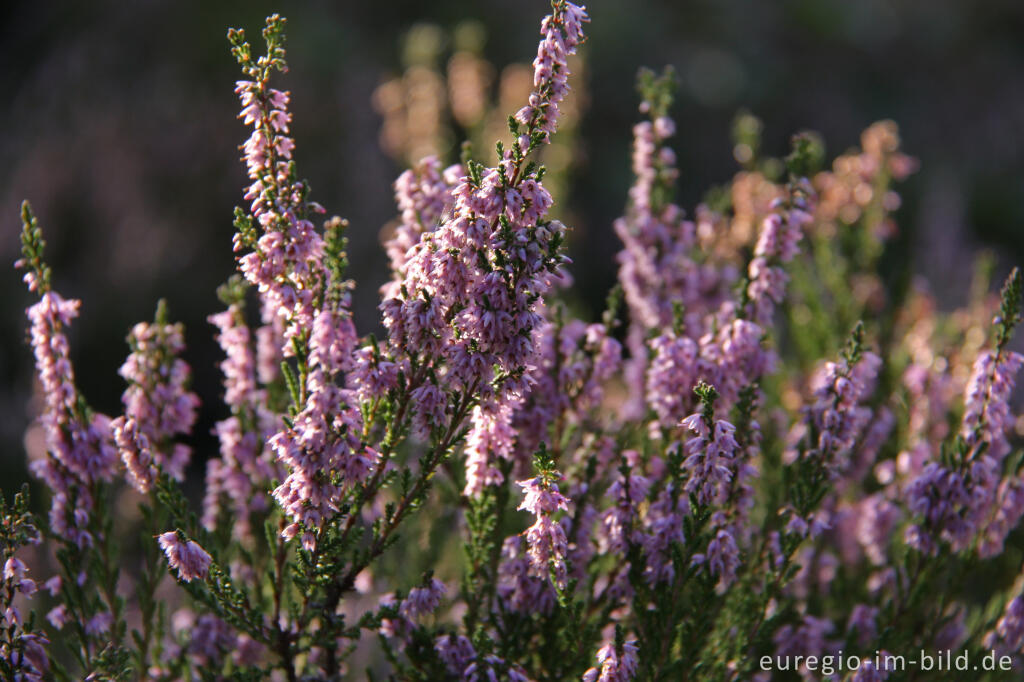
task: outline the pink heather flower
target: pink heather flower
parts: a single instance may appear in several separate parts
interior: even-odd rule
[[[274,497],[294,522],[312,531],[338,511],[336,504],[342,492],[341,485],[333,481],[335,475],[344,484],[354,484],[365,479],[375,465],[378,455],[360,442],[361,418],[353,406],[354,400],[349,392],[329,382],[320,368],[316,367],[310,372],[310,383],[314,388],[309,393],[304,409],[294,418],[292,427],[280,431],[270,439],[270,444],[280,461],[288,467],[289,474],[282,484],[274,490]],[[298,528],[286,529],[287,536],[293,536]],[[309,535],[304,537],[304,545],[309,545]]]
[[[45,581],[43,587],[49,593],[51,597],[55,597],[60,592],[62,585],[62,579],[60,575],[56,575]]]
[[[516,120],[527,127],[545,132],[549,135],[555,131],[559,114],[559,104],[569,92],[567,81],[569,75],[567,59],[584,40],[582,24],[590,20],[584,8],[565,1],[556,5],[554,13],[543,20],[541,26],[542,40],[539,45],[537,56],[534,61],[534,91],[531,95],[529,104],[516,113]]]
[[[109,632],[114,621],[112,614],[108,612],[101,612],[92,617],[85,625],[85,629],[86,633],[92,636],[97,637],[105,635]]]
[[[240,117],[255,129],[243,148],[251,184],[244,197],[251,202],[250,210],[255,223],[263,228],[263,235],[252,245],[242,244],[236,236],[235,251],[251,245],[254,250],[239,257],[239,268],[248,281],[258,289],[269,319],[279,315],[286,323],[283,338],[285,355],[292,353],[291,339],[310,329],[315,315],[314,295],[326,282],[322,261],[325,242],[308,218],[309,214],[322,212],[321,208],[305,199],[306,187],[294,178],[290,165],[294,143],[287,135],[291,116],[286,110],[289,94],[268,87],[265,78],[258,81],[238,81],[236,89],[243,107]]]
[[[224,376],[225,394],[224,399],[226,404],[233,408],[253,406],[262,402],[262,396],[257,390],[255,361],[250,340],[250,331],[244,320],[244,313],[238,305],[232,305],[229,309],[210,316],[207,320],[219,329],[216,338],[227,357],[219,364]]]
[[[421,233],[433,231],[445,214],[452,209],[454,200],[452,191],[464,175],[464,169],[458,164],[442,169],[440,160],[434,156],[427,156],[411,169],[402,173],[394,183],[395,199],[400,212],[400,223],[396,226],[393,235],[384,243],[393,273],[399,281],[404,277],[406,263],[411,250],[419,242]]]
[[[687,376],[662,376],[666,369],[664,364],[648,372],[648,350],[646,342],[652,330],[664,330],[674,327],[677,306],[683,306],[687,335],[697,339],[703,332],[703,316],[721,303],[728,273],[711,266],[700,266],[691,257],[697,240],[694,223],[684,220],[684,210],[670,202],[658,204],[657,197],[670,194],[678,175],[674,154],[664,141],[675,131],[670,117],[662,116],[653,121],[644,121],[634,127],[632,166],[636,179],[629,192],[629,207],[625,216],[615,221],[614,230],[624,246],[618,255],[619,275],[630,320],[626,341],[630,356],[625,368],[626,383],[632,390],[623,414],[628,418],[641,418],[644,412],[643,393],[636,389],[644,384],[645,374],[648,401],[654,404],[663,425],[674,425],[688,412],[683,408],[669,420],[664,414],[671,406],[659,404],[659,397],[674,395],[688,397],[688,387],[681,384],[667,393],[656,393],[674,379],[686,382]],[[663,332],[661,341],[651,348],[655,355],[666,350],[666,339],[672,338]],[[644,100],[639,108],[643,112],[651,110],[651,103]],[[675,358],[689,349],[670,348]],[[679,371],[695,371],[690,362]]]
[[[170,568],[177,570],[180,579],[187,582],[197,579],[202,580],[206,578],[212,560],[209,554],[195,541],[189,540],[183,542],[176,531],[169,531],[158,536],[158,543],[165,554]]]
[[[467,482],[463,493],[470,497],[479,494],[487,486],[503,483],[503,476],[496,466],[498,459],[509,459],[513,454],[515,434],[512,425],[513,414],[516,403],[512,401],[490,401],[474,408],[470,418],[471,427],[466,440],[466,460]]]
[[[125,410],[124,420],[132,421],[129,434],[123,434],[118,444],[124,461],[134,463],[129,468],[131,481],[142,493],[149,489],[149,481],[144,477],[135,477],[149,464],[137,462],[140,456],[150,460],[152,466],[181,481],[190,456],[190,449],[185,445],[173,442],[176,437],[189,434],[195,421],[199,401],[196,395],[186,389],[190,379],[190,368],[179,356],[185,348],[182,324],[137,323],[127,339],[132,351],[118,372],[130,384],[121,397]],[[126,427],[125,421],[115,420],[115,429]]]
[[[48,612],[46,616],[47,621],[57,630],[61,630],[72,618],[65,604],[60,604]]]
[[[3,577],[5,581],[20,581],[29,568],[19,559],[12,556],[5,562],[3,570]]]
[[[287,112],[288,94],[268,87],[265,78],[257,81],[240,81],[236,89],[243,108],[240,117],[255,129],[244,147],[251,184],[246,195],[253,219],[264,231],[254,244],[244,244],[236,238],[236,252],[250,246],[253,250],[238,258],[241,272],[260,294],[265,324],[272,324],[276,317],[284,322],[282,355],[294,355],[297,345],[304,345],[309,369],[299,390],[305,401],[290,425],[280,425],[267,441],[288,474],[272,494],[293,522],[283,532],[289,539],[302,531],[303,545],[312,550],[320,527],[338,512],[337,504],[343,489],[365,479],[375,464],[378,455],[361,442],[362,420],[353,392],[339,387],[340,375],[351,368],[357,338],[348,308],[348,284],[334,281],[324,262],[325,241],[308,217],[323,210],[305,199],[307,188],[294,178],[291,160],[294,143],[287,135],[291,118]],[[235,388],[240,398],[254,383],[251,350],[240,338],[223,340],[237,376],[245,382]],[[212,468],[213,475],[237,471],[231,465]],[[224,331],[237,327],[226,320],[218,324]]]
[[[598,667],[589,669],[582,677],[583,682],[628,682],[634,679],[638,666],[637,654],[638,650],[635,640],[624,641],[621,652],[617,650],[613,642],[606,643],[597,653]]]
[[[749,264],[747,278],[748,313],[751,318],[763,327],[771,323],[776,305],[782,302],[788,276],[780,266],[790,261],[799,251],[798,245],[805,225],[811,222],[813,191],[805,180],[795,192],[791,191],[788,205],[776,199],[775,211],[765,218],[755,250],[755,256]]]
[[[557,485],[546,481],[539,476],[528,480],[517,482],[524,490],[524,499],[517,509],[527,511],[535,515],[536,521],[525,533],[533,571],[537,576],[546,576],[550,570],[554,572],[556,584],[563,589],[567,578],[565,558],[568,548],[567,541],[563,527],[552,519],[552,514],[559,510],[568,510],[568,500],[560,493]]]
[[[277,133],[288,132],[283,110],[288,95],[265,88],[265,83],[241,83],[239,87],[246,120],[252,119],[257,127],[246,149],[252,184],[253,216],[265,230],[252,251],[238,259],[241,271],[260,293],[266,318],[285,320],[283,353],[286,357],[296,351],[292,339],[303,338],[309,370],[300,389],[305,401],[290,425],[280,426],[267,441],[288,474],[272,494],[293,522],[283,532],[289,539],[303,529],[303,545],[311,549],[322,524],[335,515],[342,488],[365,479],[375,464],[377,455],[360,441],[362,421],[353,393],[338,386],[339,375],[351,368],[356,335],[348,309],[347,284],[333,281],[323,262],[324,240],[305,216],[320,209],[304,200],[305,187],[290,179],[291,140]],[[238,323],[217,320],[224,335],[237,328],[239,339],[221,339],[229,353],[230,371],[245,382],[234,387],[239,399],[254,385],[251,351]],[[212,482],[225,489],[228,480],[217,481],[215,476],[238,472],[231,462],[211,469]],[[235,453],[240,464],[252,459],[252,451]]]
[[[117,452],[112,441],[109,418],[104,415],[83,410],[75,384],[68,343],[63,329],[78,315],[79,301],[62,299],[56,292],[48,291],[42,294],[40,301],[29,308],[26,312],[31,323],[30,334],[38,373],[46,405],[45,413],[40,417],[50,457],[31,464],[32,471],[43,480],[53,493],[50,514],[50,528],[80,546],[91,544],[92,536],[86,529],[93,505],[90,489],[95,482],[111,480],[116,466]]]
[[[148,438],[138,430],[138,423],[132,418],[119,417],[111,422],[114,440],[121,454],[128,476],[128,481],[135,489],[144,494],[148,493],[157,474],[158,470],[150,450]]]
[[[222,514],[222,502],[227,502],[234,537],[247,538],[251,535],[250,514],[268,509],[271,503],[266,491],[272,479],[281,479],[285,475],[265,441],[280,428],[280,419],[265,408],[266,390],[257,387],[257,365],[251,345],[250,330],[245,323],[242,308],[233,304],[229,309],[208,317],[209,321],[219,329],[216,338],[226,356],[219,366],[224,376],[225,400],[233,415],[217,423],[214,430],[220,443],[220,458],[207,460],[206,495],[203,507],[203,525],[208,529],[213,530]]]
[[[495,462],[513,456],[513,415],[532,387],[531,367],[537,367],[534,332],[543,322],[541,296],[552,287],[564,258],[556,252],[565,229],[561,222],[544,220],[552,199],[534,171],[525,172],[533,132],[553,133],[559,103],[567,93],[565,60],[582,39],[581,25],[586,16],[581,7],[560,2],[542,24],[543,39],[536,67],[538,76],[528,107],[520,112],[521,135],[494,168],[469,168],[451,191],[451,209],[444,208],[437,229],[424,232],[405,254],[401,279],[388,288],[381,309],[388,334],[388,362],[421,369],[405,376],[405,385],[398,388],[412,394],[410,414],[424,414],[417,426],[421,432],[441,415],[436,390],[418,390],[424,382],[436,383],[441,392],[480,393],[481,403],[474,409],[467,441],[467,494],[475,495],[501,478]],[[410,176],[399,182],[405,188]]]

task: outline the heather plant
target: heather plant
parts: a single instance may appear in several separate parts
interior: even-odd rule
[[[268,17],[259,55],[239,29],[227,34],[244,77],[235,86],[249,135],[242,147],[248,179],[233,241],[238,270],[218,291],[225,309],[209,318],[220,347],[226,417],[215,426],[220,452],[208,454],[200,509],[181,487],[193,455],[186,443],[199,407],[182,354],[188,335],[164,304],[129,333],[122,414],[111,418],[92,409],[75,384],[67,333],[81,306],[54,291],[38,220],[24,204],[21,269],[36,301],[28,310],[48,454],[30,465],[46,488],[50,515],[36,519],[24,491],[3,502],[0,667],[5,679],[259,679],[557,680],[946,679],[1015,679],[1024,664],[1024,586],[1017,528],[1024,511],[1024,479],[1011,393],[1024,357],[1010,349],[1024,294],[1016,269],[996,297],[982,267],[968,308],[943,314],[922,286],[879,276],[900,201],[892,186],[915,170],[891,122],[876,123],[827,169],[820,138],[801,132],[785,160],[760,157],[759,124],[749,113],[737,118],[735,153],[744,170],[688,214],[676,202],[672,73],[640,72],[640,122],[633,127],[633,183],[616,224],[618,281],[598,322],[580,319],[564,301],[571,282],[565,232],[537,155],[557,136],[570,86],[569,60],[584,42],[588,13],[570,2],[555,0],[543,21],[530,92],[507,120],[508,135],[490,156],[469,147],[454,166],[434,155],[417,162],[393,185],[400,217],[385,242],[392,275],[381,291],[379,339],[351,314],[344,220],[325,216],[295,166],[288,93],[274,87],[286,68],[282,17]],[[943,651],[971,663],[951,670]],[[139,514],[123,518],[125,499]]]

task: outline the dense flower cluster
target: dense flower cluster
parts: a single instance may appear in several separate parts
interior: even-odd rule
[[[758,661],[790,661],[776,671],[804,679],[835,678],[814,663],[842,659],[844,680],[889,680],[888,651],[988,650],[1024,665],[1024,601],[1019,556],[1006,550],[1024,517],[1024,477],[1014,387],[1024,357],[1010,349],[1024,299],[1024,279],[1015,270],[998,298],[979,293],[968,308],[946,315],[920,286],[886,288],[880,256],[900,202],[890,184],[914,170],[891,123],[874,124],[854,149],[821,170],[824,150],[813,134],[799,134],[787,159],[757,158],[758,140],[737,140],[743,171],[686,217],[672,197],[678,173],[672,148],[671,77],[640,73],[642,121],[633,128],[633,184],[618,222],[618,281],[598,322],[582,319],[569,295],[565,236],[538,154],[557,132],[589,14],[567,0],[555,0],[543,22],[527,101],[510,118],[494,163],[429,156],[401,174],[393,187],[399,218],[383,232],[392,275],[380,291],[383,338],[359,334],[351,312],[343,220],[312,221],[321,212],[296,172],[288,94],[269,85],[274,71],[284,71],[283,18],[267,18],[265,55],[255,57],[241,30],[228,33],[245,78],[236,85],[249,138],[242,147],[249,179],[233,242],[239,270],[218,292],[226,309],[208,317],[221,350],[225,410],[214,428],[220,455],[208,458],[201,514],[193,513],[184,485],[199,401],[190,391],[183,327],[168,323],[165,310],[130,331],[123,415],[112,420],[90,409],[75,383],[67,332],[80,307],[52,290],[39,227],[26,204],[20,266],[37,301],[28,310],[47,452],[31,464],[53,500],[47,532],[41,535],[24,494],[0,503],[0,676],[4,679],[344,679],[365,668],[368,676],[428,681],[719,679],[773,680]],[[115,539],[125,529],[146,539],[127,561]],[[45,620],[22,616],[28,598],[44,600]],[[28,566],[34,559],[57,574],[38,584]],[[35,551],[45,534],[56,551]],[[169,570],[178,585],[160,587]]]
[[[148,492],[156,473],[161,470],[177,480],[182,480],[191,454],[188,445],[174,442],[175,437],[191,433],[199,402],[198,397],[186,389],[191,375],[188,365],[178,357],[185,347],[182,325],[167,324],[161,309],[154,324],[138,323],[127,338],[132,351],[119,373],[130,383],[123,395],[125,415],[114,420],[111,427],[131,482],[140,492]]]
[[[277,418],[266,407],[266,390],[258,387],[258,369],[256,356],[252,348],[249,327],[245,324],[243,308],[235,302],[226,310],[210,317],[210,322],[218,328],[217,339],[226,357],[221,363],[225,389],[224,401],[230,407],[232,415],[216,424],[215,431],[220,443],[220,458],[212,458],[207,462],[206,483],[203,523],[209,530],[215,528],[225,505],[229,511],[233,531],[238,537],[247,538],[250,534],[250,520],[253,514],[267,510],[271,505],[266,490],[271,480],[283,477],[265,441],[279,428]]]
[[[40,300],[27,310],[30,325],[30,337],[45,406],[41,421],[45,432],[48,457],[31,463],[33,473],[45,481],[52,494],[50,526],[53,531],[82,547],[94,541],[94,532],[88,528],[98,484],[111,480],[115,473],[117,454],[112,438],[109,416],[91,411],[78,393],[65,330],[79,314],[80,301],[64,298],[50,289],[48,279],[37,270],[27,272],[25,278],[30,290],[40,294]],[[27,231],[39,230],[26,204],[24,216]],[[22,268],[37,267],[26,255],[15,265]],[[41,234],[34,239],[41,243]]]
[[[275,51],[253,62],[246,44],[236,44],[235,53],[251,81],[239,81],[236,88],[243,108],[239,116],[254,129],[243,149],[251,183],[245,196],[250,202],[251,219],[240,219],[241,229],[235,243],[236,252],[247,246],[253,249],[239,258],[240,272],[259,290],[267,325],[283,320],[284,356],[300,355],[301,378],[294,401],[299,412],[269,439],[269,444],[287,470],[287,476],[273,495],[293,521],[283,531],[290,538],[301,532],[304,545],[311,548],[324,522],[339,511],[337,500],[343,487],[364,480],[374,465],[377,454],[360,442],[361,416],[350,392],[335,385],[338,377],[350,367],[357,337],[348,309],[347,286],[324,262],[332,245],[329,236],[318,232],[308,216],[323,210],[306,199],[307,185],[296,179],[292,157],[294,142],[288,135],[291,117],[287,110],[289,94],[266,86],[270,70],[283,67],[282,56]],[[262,227],[262,235],[256,238],[254,223]]]
[[[203,580],[209,571],[211,556],[195,541],[182,539],[176,531],[169,531],[159,536],[158,541],[167,558],[168,565],[177,572],[182,581]]]

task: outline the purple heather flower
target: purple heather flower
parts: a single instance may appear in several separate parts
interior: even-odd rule
[[[515,116],[517,121],[530,129],[536,129],[549,135],[555,131],[559,114],[559,104],[568,93],[568,79],[569,73],[567,59],[584,40],[582,25],[590,20],[583,7],[566,2],[555,6],[555,11],[541,22],[541,33],[543,40],[539,43],[537,56],[534,61],[534,90],[530,97],[529,105],[521,109]]]
[[[1007,604],[1002,615],[996,624],[995,629],[986,635],[984,641],[984,646],[997,651],[1001,654],[1019,654],[1024,646],[1024,596],[1018,595]]]
[[[754,257],[749,264],[747,294],[749,299],[748,310],[750,317],[763,327],[771,323],[776,305],[782,302],[788,277],[781,265],[790,261],[799,251],[798,244],[802,236],[803,227],[812,221],[809,197],[814,194],[806,180],[796,192],[791,192],[790,205],[786,205],[777,199],[774,212],[765,218],[755,249]]]
[[[245,323],[242,308],[233,304],[228,310],[210,316],[209,321],[218,328],[217,340],[226,356],[219,366],[224,376],[225,400],[233,415],[217,423],[214,430],[220,442],[220,458],[207,461],[206,486],[203,519],[204,526],[212,531],[221,515],[222,498],[228,503],[233,535],[244,539],[250,536],[250,514],[270,508],[270,500],[265,491],[270,480],[284,478],[283,470],[275,461],[266,441],[279,428],[280,420],[265,408],[266,395],[264,390],[257,387],[257,368],[250,340],[250,330]]]
[[[644,517],[644,537],[643,544],[647,562],[644,573],[648,582],[653,585],[672,581],[676,575],[670,551],[673,544],[684,542],[683,523],[682,519],[688,512],[688,503],[682,495],[673,503],[673,485],[670,483],[660,491],[656,499],[650,504]]]
[[[703,504],[720,503],[728,485],[734,474],[734,461],[737,454],[738,446],[734,437],[735,427],[724,419],[714,422],[713,429],[709,429],[703,415],[697,412],[683,420],[681,425],[697,435],[687,441],[685,447],[686,457],[683,462],[682,467],[688,474],[685,490],[688,495],[696,495],[698,501]]]
[[[111,422],[114,440],[121,454],[128,476],[128,481],[135,489],[144,494],[148,493],[158,473],[157,467],[150,449],[148,438],[139,430],[137,421],[131,418],[119,417]]]
[[[439,657],[445,664],[449,672],[458,679],[463,679],[463,673],[476,656],[476,651],[468,638],[461,635],[450,634],[437,637],[434,647]]]
[[[868,559],[874,566],[884,566],[887,562],[887,549],[892,531],[900,521],[902,516],[899,507],[887,500],[881,494],[877,493],[863,499],[859,504],[857,510],[855,531],[857,540]]]
[[[105,635],[109,632],[114,621],[112,614],[105,611],[95,615],[86,623],[84,628],[86,633],[92,636],[97,637]]]
[[[635,640],[624,641],[621,651],[617,650],[614,642],[608,642],[597,651],[596,658],[599,665],[585,672],[582,678],[583,682],[629,682],[635,677],[638,667],[637,648]]]
[[[862,647],[867,647],[874,639],[877,634],[877,619],[879,610],[878,607],[873,607],[863,604],[856,604],[851,611],[847,625],[847,631],[850,633],[856,633],[857,640]]]
[[[135,474],[147,465],[136,463],[140,450],[144,449],[153,467],[164,471],[177,480],[182,480],[190,455],[190,450],[186,445],[173,442],[176,437],[189,434],[195,421],[199,398],[186,389],[191,376],[189,366],[178,357],[185,348],[182,324],[137,323],[127,339],[132,351],[118,372],[129,384],[122,397],[125,411],[123,420],[115,420],[114,429],[129,429],[129,435],[122,434],[119,444],[124,461],[136,460]],[[149,482],[132,474],[131,480],[141,492],[148,490]]]
[[[728,527],[720,527],[713,538],[709,542],[706,552],[694,555],[693,565],[706,565],[711,574],[719,578],[723,590],[734,582],[740,562],[739,550],[733,535]]]
[[[158,542],[167,557],[169,566],[177,571],[181,580],[188,582],[198,579],[202,580],[206,578],[212,560],[210,556],[199,544],[192,540],[182,541],[176,531],[169,531],[158,536]]]
[[[392,271],[399,281],[404,275],[406,263],[413,248],[418,244],[422,233],[432,231],[453,206],[453,189],[464,175],[464,169],[458,164],[442,169],[440,160],[434,156],[428,156],[420,161],[415,167],[402,173],[394,184],[395,197],[400,213],[400,221],[393,234],[384,244],[390,261]],[[384,289],[388,289],[393,285],[389,284]]]
[[[798,625],[784,625],[776,631],[774,638],[776,659],[784,659],[799,656],[822,656],[830,647],[825,638],[834,628],[832,622],[826,619],[805,615]],[[806,677],[809,672],[803,669],[801,664],[801,674]]]
[[[78,314],[79,300],[64,300],[57,292],[45,291],[38,302],[26,311],[31,324],[30,335],[46,408],[40,419],[43,426],[50,458],[32,463],[31,467],[34,473],[45,481],[53,494],[49,525],[52,530],[81,546],[91,544],[92,536],[86,528],[93,505],[91,489],[95,483],[110,480],[114,474],[117,458],[108,417],[84,409],[75,386],[67,339],[64,330]]]
[[[997,354],[987,351],[980,353],[975,363],[965,396],[965,410],[961,432],[969,446],[975,446],[981,442],[988,442],[986,455],[1000,461],[1011,450],[1005,434],[1013,428],[1014,418],[1009,405],[1009,399],[1015,383],[1015,376],[1024,362],[1024,355],[1004,350]]]
[[[451,210],[444,210],[436,230],[424,231],[406,255],[401,279],[389,287],[381,308],[389,339],[388,362],[422,369],[405,377],[413,413],[432,415],[419,423],[420,430],[441,416],[437,391],[416,391],[424,381],[437,379],[442,395],[454,391],[480,394],[481,402],[474,410],[467,440],[467,495],[477,495],[485,486],[501,481],[495,460],[513,455],[513,414],[532,387],[531,366],[537,366],[534,332],[543,323],[541,296],[552,286],[562,259],[554,250],[565,229],[561,223],[544,219],[552,200],[533,169],[526,173],[525,159],[537,132],[553,133],[558,104],[567,93],[565,60],[582,39],[581,26],[586,12],[570,3],[558,3],[542,25],[543,39],[536,64],[537,75],[529,106],[518,114],[525,129],[494,168],[469,168],[451,191]]]
[[[614,502],[604,513],[598,537],[598,546],[602,552],[624,556],[630,543],[643,543],[644,537],[639,525],[641,506],[646,499],[651,486],[651,480],[640,473],[640,469],[637,465],[638,454],[634,451],[624,451],[623,456],[631,467],[625,479],[620,471],[604,494]]]
[[[693,389],[700,377],[699,350],[697,344],[687,336],[677,336],[673,334],[663,334],[650,341],[652,355],[646,377],[647,404],[653,408],[658,418],[656,425],[662,428],[674,428],[694,408]]]
[[[523,488],[524,499],[517,509],[527,511],[535,515],[536,521],[525,533],[532,568],[536,575],[544,576],[553,571],[556,584],[561,588],[565,587],[567,577],[565,559],[568,548],[565,532],[561,525],[553,520],[552,515],[559,510],[568,510],[568,500],[560,493],[557,485],[538,476],[518,483]]]
[[[481,659],[478,657],[465,668],[462,679],[466,682],[505,682],[531,682],[525,672],[517,665],[508,663],[496,655],[488,654]]]
[[[61,630],[72,618],[65,604],[59,604],[49,611],[46,616],[47,621],[57,630]]]
[[[1003,552],[1005,540],[1011,531],[1017,527],[1024,514],[1024,481],[1018,476],[1005,479],[999,484],[993,504],[994,513],[990,514],[988,523],[981,528],[982,535],[978,549],[980,557],[985,558],[997,556]]]
[[[402,602],[399,608],[399,612],[405,619],[416,620],[425,615],[432,613],[436,610],[447,590],[444,583],[435,578],[431,578],[426,585],[412,588],[407,596]]]
[[[849,465],[848,457],[857,439],[865,430],[872,416],[871,410],[860,404],[871,394],[882,359],[870,352],[864,352],[857,363],[851,366],[844,360],[840,362],[828,362],[816,375],[813,383],[815,403],[807,409],[804,421],[791,436],[794,442],[799,441],[798,437],[810,432],[811,424],[818,435],[816,442],[807,443],[803,457],[816,457],[835,470],[843,470]],[[790,452],[789,457],[794,457],[795,453]]]
[[[546,570],[539,577],[534,569],[531,557],[523,549],[524,542],[522,536],[516,535],[504,539],[498,573],[497,593],[503,608],[522,614],[538,613],[543,614],[549,613],[556,603],[556,596]]]

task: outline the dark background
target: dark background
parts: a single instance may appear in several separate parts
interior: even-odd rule
[[[246,137],[232,90],[238,73],[224,38],[227,26],[245,27],[255,47],[264,15],[277,10],[288,17],[290,72],[275,83],[292,92],[298,166],[320,204],[351,220],[352,276],[360,283],[354,303],[357,324],[364,333],[377,326],[377,287],[388,278],[378,230],[394,214],[390,184],[401,169],[377,148],[380,119],[369,103],[375,86],[399,70],[399,37],[416,22],[432,22],[446,29],[469,17],[481,21],[489,37],[483,54],[497,66],[533,59],[539,20],[548,7],[540,0],[465,2],[309,2],[273,5],[263,1],[99,0],[88,3],[31,1],[3,4],[0,20],[0,255],[0,358],[0,486],[11,488],[25,478],[23,435],[31,419],[32,356],[25,342],[24,308],[33,301],[10,264],[17,258],[20,201],[31,199],[46,233],[57,291],[84,301],[72,332],[73,357],[80,384],[94,408],[117,415],[123,383],[117,372],[127,350],[123,339],[133,322],[151,318],[158,297],[167,297],[172,317],[185,322],[196,387],[204,402],[198,433],[205,434],[218,417],[220,355],[205,317],[221,308],[213,290],[233,271],[231,214],[246,180],[237,147]],[[1024,257],[1024,4],[1017,0],[831,0],[638,2],[594,1],[586,55],[590,106],[580,125],[580,154],[566,204],[554,212],[576,217],[570,252],[584,303],[597,306],[614,277],[612,220],[622,211],[629,182],[630,127],[636,119],[633,80],[638,66],[675,65],[680,85],[676,107],[681,204],[690,209],[710,186],[727,181],[736,170],[728,131],[735,112],[744,107],[765,120],[765,152],[783,154],[790,134],[806,127],[824,134],[831,157],[858,143],[859,132],[878,118],[898,121],[906,150],[921,160],[921,170],[904,187],[899,226],[907,235],[904,265],[927,277],[946,308],[964,302],[972,252],[984,246],[995,248],[1003,271]],[[214,443],[200,436],[202,451]]]

